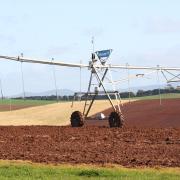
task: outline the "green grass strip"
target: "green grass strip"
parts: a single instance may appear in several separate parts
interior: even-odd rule
[[[1,98],[0,103],[0,105],[10,105],[8,104],[15,105],[23,105],[32,106],[36,106],[50,104],[55,103],[56,101],[40,100],[31,100],[15,99],[4,99],[2,100]]]
[[[0,162],[0,179],[2,180],[6,179],[21,180],[28,180],[30,179],[35,180],[39,179],[46,180],[56,180],[60,179],[65,180],[75,180],[94,179],[111,180],[111,179],[128,180],[176,180],[180,179],[180,168],[165,168],[161,169],[161,168],[156,169],[148,168],[134,169],[118,167],[103,167],[83,165],[78,165],[74,166],[70,165],[62,165],[58,166],[46,165],[42,165],[36,164],[34,165],[26,163],[18,163],[4,162],[6,163]]]
[[[161,94],[161,97],[162,99],[176,99],[180,98],[180,93],[170,93],[168,94]],[[148,100],[159,99],[160,97],[159,95],[153,95],[151,96],[136,97],[132,97],[131,99],[146,100]],[[129,98],[123,98],[127,100]]]

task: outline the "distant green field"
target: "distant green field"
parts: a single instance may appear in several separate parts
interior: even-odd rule
[[[84,166],[76,165],[77,166],[67,165],[54,166],[46,165],[33,165],[25,163],[20,163],[16,164],[10,162],[6,163],[1,162],[0,167],[0,179],[3,180],[11,179],[16,180],[34,180],[38,179],[49,180],[71,180],[98,179],[109,180],[113,179],[132,180],[160,180],[158,179],[165,180],[176,180],[180,179],[180,170],[177,168],[152,169],[148,168],[135,169],[115,167],[114,168],[102,167],[83,165]]]
[[[180,93],[170,93],[168,94],[161,94],[161,97],[162,99],[176,99],[180,98]],[[138,97],[130,98],[133,99],[144,100],[159,99],[160,97],[159,95],[151,95],[153,96],[148,96]]]
[[[32,106],[36,106],[50,104],[58,102],[54,100],[49,101],[51,100],[30,100],[26,99],[28,100],[18,99],[0,99],[0,105],[11,105],[9,104],[13,105]],[[180,92],[179,94],[177,93],[171,93],[169,94],[161,94],[161,98],[164,99],[169,99],[180,98]],[[146,100],[155,99],[159,99],[159,95],[155,95],[151,96],[138,97],[130,98],[132,99]],[[65,101],[58,101],[61,102],[67,102]],[[126,100],[129,98],[123,98]]]
[[[21,105],[34,106],[43,105],[55,103],[56,101],[40,100],[31,100],[15,99],[4,99],[2,100],[1,98],[0,103],[0,105],[10,105],[8,104],[15,105]]]
[[[180,94],[176,93],[172,93],[168,94],[161,94],[161,97],[162,99],[173,99],[180,98]],[[154,96],[149,96],[139,97],[136,99],[142,100],[155,99],[159,99],[160,97],[159,95],[152,95]]]

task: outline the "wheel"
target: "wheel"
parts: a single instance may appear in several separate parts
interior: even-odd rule
[[[111,112],[110,116],[109,117],[109,126],[112,127],[122,127],[124,122],[124,118],[123,118],[122,114],[121,114],[117,112]]]
[[[84,124],[84,118],[81,112],[79,111],[74,111],[71,115],[70,122],[71,120],[71,126],[74,127],[82,127]]]

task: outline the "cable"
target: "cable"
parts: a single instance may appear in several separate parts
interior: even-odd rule
[[[58,91],[57,87],[56,76],[56,74],[55,67],[53,66],[52,65],[53,71],[53,77],[55,88],[56,93],[55,91],[56,95],[56,99],[58,103],[59,100]],[[54,59],[53,57],[51,61],[52,61],[53,63]]]
[[[128,80],[128,90],[129,102],[130,104],[131,100],[130,87],[130,78],[129,67],[128,69],[129,64],[127,62],[126,64],[127,68]]]
[[[10,96],[10,98],[9,101],[10,99],[9,103],[9,107],[10,109],[8,110],[12,111],[12,100]]]
[[[157,79],[159,87],[159,100],[161,106],[162,104],[162,99],[160,85],[160,81],[159,74],[159,70],[157,70]],[[157,68],[159,68],[159,65],[157,65]]]
[[[23,71],[22,60],[21,62],[21,69],[20,67],[21,71],[21,75],[22,83],[22,87],[23,89],[22,88],[23,92],[23,98],[25,101],[25,89],[24,76]],[[22,58],[23,56],[23,54],[21,53]],[[18,59],[21,59],[19,57],[18,55]]]
[[[82,91],[82,68],[80,66],[80,73],[79,71],[80,75],[80,83],[79,86],[80,84],[79,90],[81,94]],[[82,61],[80,59],[80,64],[82,64]],[[80,96],[80,102],[81,100],[81,95]]]
[[[95,39],[93,35],[91,40],[92,46],[92,53],[94,53],[95,49]]]
[[[1,98],[3,101],[4,98],[3,93],[2,82],[0,78],[0,82],[1,92]]]

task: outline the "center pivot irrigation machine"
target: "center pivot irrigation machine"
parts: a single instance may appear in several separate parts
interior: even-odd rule
[[[126,65],[117,65],[107,64],[110,55],[112,51],[111,49],[107,50],[103,50],[92,53],[91,61],[87,64],[65,63],[67,62],[39,60],[35,59],[20,57],[22,56],[14,57],[4,56],[0,56],[1,59],[5,59],[10,60],[17,61],[21,63],[33,63],[53,65],[58,66],[62,66],[74,68],[87,68],[90,72],[90,77],[89,82],[88,89],[86,93],[78,92],[80,93],[75,93],[75,96],[80,96],[85,95],[85,102],[83,112],[78,111],[74,111],[71,115],[70,120],[72,127],[80,127],[84,125],[84,121],[86,120],[95,100],[98,95],[106,95],[111,105],[113,110],[110,114],[108,119],[110,127],[122,127],[124,122],[124,118],[121,109],[120,93],[115,89],[115,84],[123,80],[117,81],[112,80],[111,70],[114,69],[131,70],[129,69],[138,70],[148,70],[147,74],[153,73],[153,72],[157,72],[157,74],[161,73],[168,83],[171,82],[180,82],[180,67],[163,67],[159,66],[153,67],[134,66]],[[113,88],[112,92],[107,90],[106,83],[110,83]],[[136,78],[145,76],[146,74],[137,74],[131,78]],[[110,97],[115,96],[115,101]],[[97,82],[94,85],[93,80]],[[92,86],[94,88],[92,91]]]

